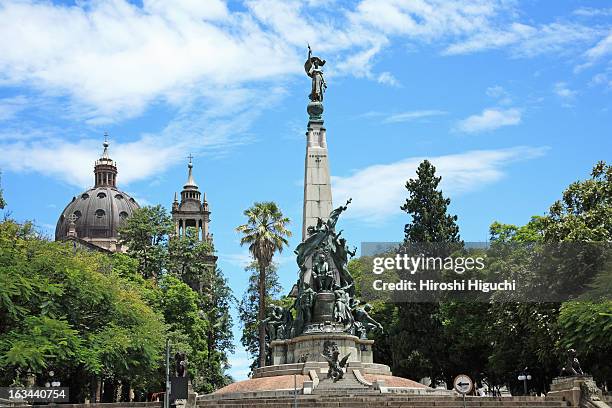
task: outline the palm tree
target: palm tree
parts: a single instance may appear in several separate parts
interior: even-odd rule
[[[243,234],[239,244],[243,245],[248,244],[250,252],[258,264],[259,274],[258,284],[259,300],[258,318],[260,322],[265,319],[266,309],[265,289],[266,271],[270,265],[275,252],[281,253],[284,246],[289,244],[287,238],[291,236],[291,232],[286,227],[290,220],[284,216],[275,202],[257,202],[243,213],[248,219],[246,223],[237,227],[236,231]],[[259,324],[259,367],[265,366],[265,331],[264,324]]]

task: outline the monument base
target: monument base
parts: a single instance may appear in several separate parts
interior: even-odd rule
[[[344,333],[330,332],[315,334],[308,334],[285,340],[276,340],[271,342],[270,346],[272,350],[272,361],[273,365],[277,365],[310,362],[322,362],[327,364],[325,358],[321,355],[326,341],[331,341],[336,343],[342,357],[350,354],[348,362],[352,362],[373,363],[372,346],[375,340],[359,339],[358,337]]]
[[[600,408],[608,408],[609,406],[602,399],[602,391],[598,388],[593,380],[592,376],[584,375],[578,376],[558,377],[553,379],[550,391],[545,398],[551,398],[556,399],[560,397],[565,401],[569,402],[571,407]]]

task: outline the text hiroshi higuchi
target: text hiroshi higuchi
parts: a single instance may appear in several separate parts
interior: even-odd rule
[[[493,291],[516,291],[516,284],[515,280],[510,281],[506,280],[499,282],[487,282],[480,280],[455,280],[451,282],[437,282],[433,280],[419,280],[418,282],[406,280],[401,280],[397,282],[385,282],[382,280],[377,280],[373,281],[373,290],[382,291],[472,291],[478,291],[486,293]]]

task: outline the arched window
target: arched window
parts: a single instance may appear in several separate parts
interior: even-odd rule
[[[98,198],[101,199],[105,198],[107,197],[105,193],[103,192],[99,192],[97,195]]]
[[[105,216],[105,211],[103,209],[100,209],[96,210],[95,214],[97,218],[101,218]]]

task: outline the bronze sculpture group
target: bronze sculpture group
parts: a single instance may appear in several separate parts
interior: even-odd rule
[[[298,291],[293,305],[287,309],[276,305],[269,309],[267,318],[262,322],[266,328],[266,334],[268,342],[296,337],[306,333],[314,333],[327,326],[328,331],[343,332],[365,339],[370,331],[377,330],[382,331],[382,326],[370,316],[371,306],[360,302],[355,297],[355,284],[347,266],[349,258],[355,255],[356,249],[350,250],[340,232],[336,233],[335,227],[340,215],[349,207],[350,199],[345,204],[333,210],[326,221],[319,218],[316,226],[307,228],[309,235],[295,250],[297,262],[300,271],[297,285]],[[314,321],[318,303],[326,303],[326,307],[331,310],[332,320],[328,322]]]

